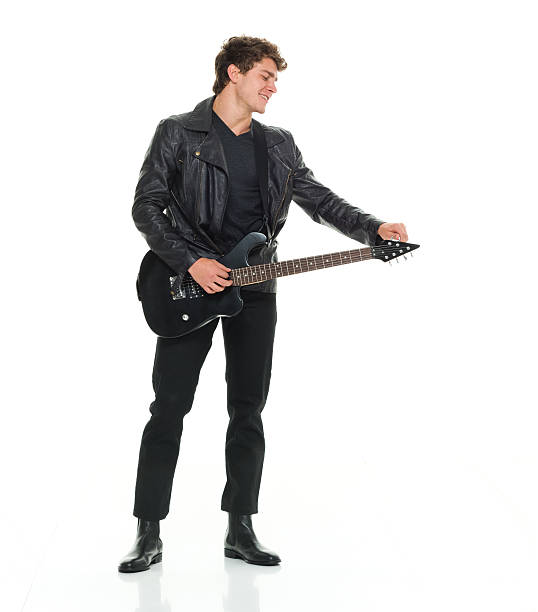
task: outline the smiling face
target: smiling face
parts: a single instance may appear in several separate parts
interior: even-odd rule
[[[271,58],[265,58],[257,63],[245,74],[240,73],[235,65],[231,64],[228,71],[233,73],[235,78],[229,77],[234,81],[237,100],[251,113],[253,112],[264,113],[267,104],[272,95],[276,93],[277,69],[276,63]]]

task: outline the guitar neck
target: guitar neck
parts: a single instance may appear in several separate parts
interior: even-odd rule
[[[327,268],[372,259],[372,251],[370,247],[315,256],[239,268],[233,269],[231,272],[233,284],[242,286],[261,282],[279,277],[306,272],[323,268]]]

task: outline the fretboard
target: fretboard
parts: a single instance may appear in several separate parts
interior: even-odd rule
[[[339,252],[272,263],[263,264],[233,269],[231,273],[234,285],[246,285],[253,284],[276,278],[304,272],[372,259],[372,251],[370,247],[365,248]]]

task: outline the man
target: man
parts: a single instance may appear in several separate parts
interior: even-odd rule
[[[268,240],[249,254],[249,264],[277,262],[276,237],[283,227],[292,198],[313,219],[363,243],[373,245],[382,239],[408,240],[404,224],[384,222],[345,201],[316,180],[311,170],[307,168],[289,130],[267,126],[252,118],[252,112],[263,113],[276,90],[277,74],[288,66],[275,45],[264,39],[243,36],[229,38],[215,60],[216,79],[213,89],[215,95],[200,102],[193,111],[161,120],[142,164],[132,212],[135,223],[151,249],[177,273],[179,283],[187,271],[208,295],[220,292],[230,285],[229,268],[218,262],[248,232],[261,231]],[[227,405],[229,416],[225,450],[227,480],[222,496],[221,509],[229,513],[224,545],[225,556],[260,565],[279,564],[280,557],[260,544],[253,530],[251,515],[258,512],[258,497],[264,457],[264,435],[261,414],[266,401],[270,382],[276,314],[276,279],[241,287],[243,310],[233,317],[221,317],[226,359]],[[185,414],[191,409],[200,371],[209,349],[219,318],[179,338],[158,338],[153,373],[155,398],[150,407],[151,417],[142,433],[133,514],[139,519],[134,547],[120,563],[119,572],[143,571],[162,559],[159,521],[167,516]]]

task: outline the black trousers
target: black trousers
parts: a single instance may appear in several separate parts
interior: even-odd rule
[[[243,514],[258,513],[258,498],[264,458],[265,444],[261,414],[267,399],[271,375],[274,334],[277,317],[276,306],[276,294],[240,289],[244,305],[242,311],[236,316],[217,319],[182,337],[169,339],[158,337],[152,379],[156,398],[150,405],[151,417],[143,431],[140,447],[133,516],[154,521],[164,519],[168,514],[174,474],[179,452],[184,416],[191,410],[201,368],[212,344],[213,333],[221,319],[226,358],[227,406],[229,421],[226,435],[225,454],[227,479],[222,496],[221,510]]]

